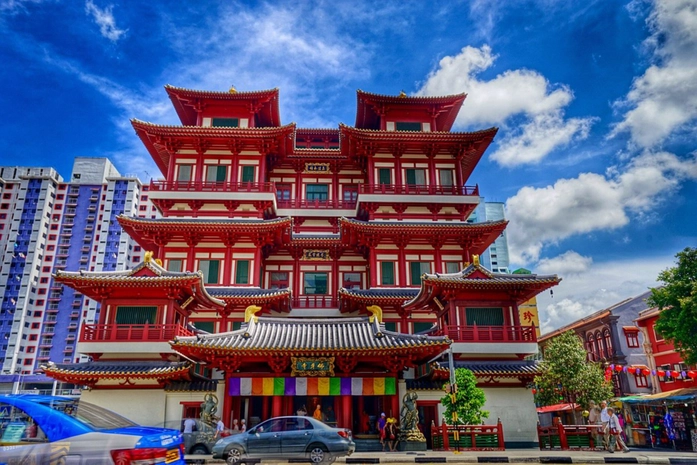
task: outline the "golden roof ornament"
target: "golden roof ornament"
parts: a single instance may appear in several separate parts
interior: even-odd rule
[[[232,94],[234,94],[238,92],[234,85],[230,85],[232,86],[230,87],[228,92]]]
[[[473,260],[473,265],[476,266],[480,266],[480,264],[479,255],[476,255],[476,254],[472,256]]]
[[[404,90],[401,90],[399,96],[399,98],[406,98],[407,96],[407,95]]]
[[[365,308],[373,314],[369,317],[370,324],[374,322],[377,317],[377,323],[382,323],[382,308],[376,305],[371,305],[373,306],[369,306]]]
[[[146,263],[150,263],[152,260],[153,256],[153,252],[151,251],[146,251],[144,255],[144,262]]]
[[[263,309],[259,306],[254,305],[250,305],[245,309],[244,320],[245,323],[249,323],[252,317],[254,317],[256,323],[257,319],[258,318],[254,315]]]

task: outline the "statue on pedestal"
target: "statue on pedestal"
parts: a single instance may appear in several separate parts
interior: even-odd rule
[[[403,405],[400,412],[400,441],[413,442],[426,442],[426,439],[422,432],[418,429],[419,419],[419,415],[417,407],[417,402],[418,396],[416,392],[410,391],[405,394],[403,398]]]
[[[204,397],[204,402],[200,404],[201,410],[200,417],[201,421],[210,425],[215,425],[218,419],[215,415],[217,411],[218,400],[215,394],[211,393],[207,393]]]

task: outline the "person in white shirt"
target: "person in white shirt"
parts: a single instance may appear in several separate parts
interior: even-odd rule
[[[614,414],[614,408],[608,408],[607,411],[609,415],[608,430],[609,428],[609,446],[608,451],[613,454],[617,444],[626,453],[630,452],[629,448],[627,447],[622,438],[621,433],[621,427],[618,416]]]
[[[220,419],[219,417],[216,427],[216,432],[214,438],[215,439],[220,438],[224,432],[225,431],[225,427],[221,417]]]
[[[184,429],[183,433],[193,433],[195,426],[196,428],[196,423],[194,419],[189,418],[184,421]]]
[[[246,423],[245,419],[241,419],[240,422],[241,423],[240,428],[240,432],[245,432],[246,430]]]
[[[589,406],[588,425],[593,426],[592,433],[595,447],[599,447],[602,441],[600,415],[601,410],[594,401],[589,401]]]
[[[608,423],[610,419],[608,412],[607,403],[606,401],[601,401],[600,406],[601,410],[600,415],[600,419],[602,427],[601,429],[603,436],[603,447],[606,451],[608,449],[609,433]]]

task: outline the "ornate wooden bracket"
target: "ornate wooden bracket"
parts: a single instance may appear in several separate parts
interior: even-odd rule
[[[352,373],[357,364],[358,360],[356,357],[348,355],[340,355],[335,358],[337,366],[342,372],[347,374]]]
[[[283,373],[286,369],[290,361],[289,357],[280,355],[274,355],[268,358],[268,363],[270,367],[274,373]]]

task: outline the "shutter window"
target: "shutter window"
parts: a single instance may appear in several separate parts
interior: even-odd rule
[[[381,262],[381,285],[395,285],[394,266],[394,262]]]
[[[242,169],[242,182],[254,182],[254,167],[252,166],[243,166]]]
[[[248,284],[249,280],[249,261],[245,260],[238,260],[236,263],[236,269],[235,284]]]
[[[491,308],[485,307],[466,308],[466,324],[470,326],[475,324],[479,326],[504,326],[504,318],[503,309],[495,307]]]
[[[132,325],[153,324],[156,322],[157,306],[118,306],[116,314],[116,324]]]

